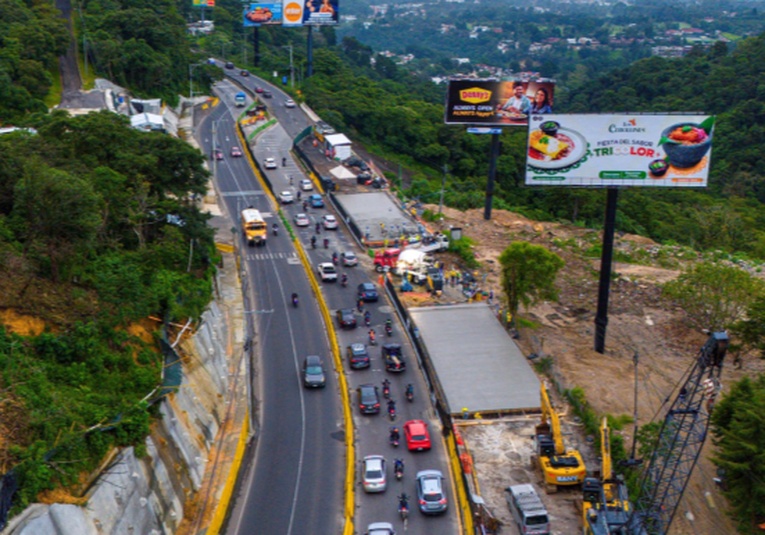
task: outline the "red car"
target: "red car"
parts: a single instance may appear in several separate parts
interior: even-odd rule
[[[403,425],[404,433],[404,437],[409,451],[423,451],[431,449],[431,439],[427,427],[427,423],[421,420],[409,420]]]
[[[260,94],[264,93],[264,89],[261,87],[256,87],[255,90],[256,93]]]

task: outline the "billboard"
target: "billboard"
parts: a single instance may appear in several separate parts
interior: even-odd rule
[[[283,26],[288,27],[298,27],[303,25],[303,2],[300,0],[284,0],[283,5]]]
[[[243,13],[243,25],[246,27],[257,27],[263,25],[273,25],[282,23],[282,3],[251,3],[244,8]]]
[[[338,0],[305,0],[302,20],[304,25],[336,25],[339,19],[338,8]]]
[[[554,82],[546,79],[530,81],[513,81],[479,80],[451,80],[448,85],[445,118],[445,124],[458,124],[504,126],[516,126],[527,125],[529,114],[548,114],[553,112],[553,103]]]
[[[601,115],[532,115],[529,120],[526,179],[526,185],[591,186],[706,187],[709,171],[715,116],[694,114],[662,115],[619,114]]]
[[[215,0],[192,0],[192,3],[193,7],[214,7],[215,5]]]

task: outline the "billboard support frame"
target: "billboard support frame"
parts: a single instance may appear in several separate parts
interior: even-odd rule
[[[492,203],[494,191],[494,186],[496,178],[496,165],[499,153],[500,140],[499,139],[499,134],[492,134],[490,154],[489,170],[486,191],[484,213],[484,220],[491,220]]]
[[[594,350],[602,355],[605,351],[605,340],[608,321],[608,309],[613,255],[613,251],[618,194],[618,187],[608,187],[604,224],[599,284],[596,316],[595,321],[595,331]]]

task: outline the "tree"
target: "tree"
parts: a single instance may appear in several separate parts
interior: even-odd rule
[[[499,260],[502,267],[502,286],[508,301],[508,308],[514,317],[521,303],[526,308],[540,300],[557,300],[557,291],[554,284],[558,271],[565,265],[563,260],[556,254],[541,246],[531,244],[527,242],[514,242],[500,254]]]
[[[765,358],[765,296],[758,296],[749,306],[746,311],[744,319],[739,320],[731,326],[731,330],[737,337],[741,343],[744,349],[756,350],[759,354],[761,358]]]
[[[727,396],[720,401],[712,415],[713,432],[718,450],[712,461],[724,471],[725,488],[724,493],[732,506],[732,515],[738,523],[739,533],[757,533],[756,525],[765,517],[765,376],[760,375],[755,379],[745,378],[734,385]]]
[[[763,283],[738,267],[710,262],[703,262],[694,265],[685,271],[676,279],[667,283],[663,289],[665,295],[675,300],[686,313],[693,326],[700,329],[723,330],[728,328],[743,316],[744,312],[757,297],[763,296]]]

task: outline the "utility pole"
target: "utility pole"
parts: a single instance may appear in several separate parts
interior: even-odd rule
[[[443,168],[443,172],[439,204],[439,210],[438,212],[441,216],[444,200],[445,183],[448,170],[448,165],[444,164]]]
[[[289,45],[282,47],[289,50],[290,66],[290,83],[292,88],[294,89],[294,78],[293,55],[293,47],[290,42],[290,44]]]

